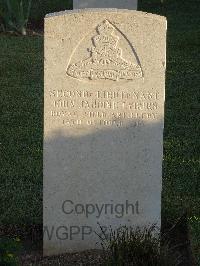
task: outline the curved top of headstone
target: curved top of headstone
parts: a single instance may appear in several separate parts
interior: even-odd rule
[[[147,44],[145,40],[145,35],[149,35],[150,25],[154,24],[152,32],[160,32],[160,25],[162,25],[162,30],[164,30],[167,18],[149,13],[124,9],[119,9],[108,8],[104,9],[86,9],[68,10],[45,15],[46,24],[53,24],[53,31],[45,30],[46,36],[48,35],[52,38],[60,40],[60,39],[70,38],[73,43],[70,54],[66,59],[65,74],[69,77],[80,81],[93,82],[98,82],[103,80],[106,82],[116,82],[133,81],[137,83],[144,80],[145,76],[145,70],[144,63],[140,62],[144,51],[140,51],[141,41],[144,45],[146,54],[151,44]],[[79,22],[79,26],[74,32],[74,26]],[[131,34],[126,31],[131,29]],[[66,37],[60,38],[61,35]],[[158,63],[155,61],[154,66]]]
[[[124,9],[110,8],[84,8],[86,9],[82,9],[66,10],[57,12],[46,14],[45,19],[52,17],[58,16],[62,16],[70,14],[74,14],[89,13],[97,12],[98,13],[108,12],[113,13],[126,13],[135,14],[136,16],[140,16],[151,19],[156,19],[166,21],[166,17],[155,14],[140,11]]]

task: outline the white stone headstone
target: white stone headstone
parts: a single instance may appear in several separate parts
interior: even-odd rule
[[[115,8],[124,9],[137,10],[137,6],[138,0],[73,0],[73,7],[74,9],[91,8]]]
[[[133,226],[148,226],[155,223],[160,227],[161,219],[161,198],[164,110],[165,83],[166,47],[166,19],[161,16],[134,11],[111,9],[63,12],[51,14],[45,18],[45,80],[44,103],[44,254],[49,255],[82,250],[100,248],[100,240],[95,232],[100,233],[99,223],[108,233],[108,228],[117,229],[120,225]]]

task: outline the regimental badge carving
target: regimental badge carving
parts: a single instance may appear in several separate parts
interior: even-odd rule
[[[127,59],[123,58],[123,51],[118,45],[120,39],[121,38],[115,35],[115,27],[109,22],[106,20],[99,24],[96,30],[98,34],[92,37],[92,42],[93,46],[88,49],[90,55],[89,57],[77,62],[69,63],[67,70],[67,74],[72,77],[81,80],[86,80],[90,81],[95,80],[110,80],[114,81],[125,80],[134,80],[140,78],[143,76],[141,67],[139,63],[136,58],[135,58],[135,62]],[[133,58],[136,54],[132,54]]]

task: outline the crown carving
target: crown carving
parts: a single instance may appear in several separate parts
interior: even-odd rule
[[[114,34],[115,29],[110,22],[106,20],[99,24],[96,29],[97,35],[91,38],[93,46],[88,49],[90,56],[87,58],[76,63],[70,64],[67,70],[67,74],[72,77],[82,80],[112,80],[117,81],[121,79],[127,80],[131,80],[142,77],[142,72],[141,68],[139,64],[135,64],[128,61],[123,58],[123,53],[122,49],[118,47],[119,37]]]

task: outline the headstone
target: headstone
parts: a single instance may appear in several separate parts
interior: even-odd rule
[[[137,0],[73,0],[73,7],[74,9],[91,8],[113,8],[126,9],[137,10]]]
[[[161,16],[134,11],[111,9],[89,10],[62,12],[47,15],[45,19],[45,81],[44,104],[44,254],[48,255],[100,248],[100,240],[101,228],[107,235],[110,227],[114,230],[124,225],[128,226],[148,226],[155,223],[160,227],[161,217],[161,194],[164,110],[166,50],[166,19]]]

